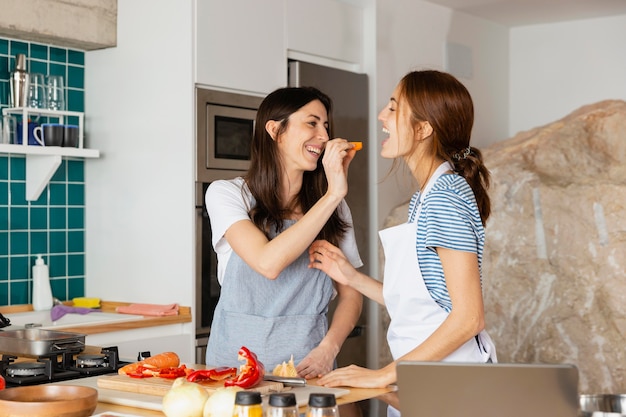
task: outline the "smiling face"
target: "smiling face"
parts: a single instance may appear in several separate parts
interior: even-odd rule
[[[412,135],[408,135],[412,131],[406,121],[407,115],[400,96],[400,87],[397,85],[387,105],[379,113],[378,118],[382,123],[382,132],[389,135],[382,143],[381,156],[384,158],[393,158],[406,156],[411,152],[413,145]]]
[[[316,169],[318,161],[324,149],[326,143],[329,139],[328,131],[329,127],[328,116],[325,106],[318,100],[314,100],[305,105],[295,112],[290,115],[286,130],[276,139],[279,152],[285,168],[286,172],[301,171],[312,171]]]

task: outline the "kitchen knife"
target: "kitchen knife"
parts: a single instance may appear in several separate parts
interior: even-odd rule
[[[268,375],[264,375],[264,380],[267,381],[280,382],[287,386],[306,386],[306,379],[299,377],[285,377],[273,375]]]

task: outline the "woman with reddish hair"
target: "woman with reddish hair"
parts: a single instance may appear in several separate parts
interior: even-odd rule
[[[419,186],[410,202],[407,222],[379,232],[385,255],[384,283],[359,272],[349,264],[341,250],[327,241],[318,240],[309,248],[310,262],[309,267],[322,270],[338,282],[348,286],[386,307],[391,318],[387,338],[394,361],[380,369],[372,370],[353,365],[332,371],[321,378],[318,383],[327,386],[382,387],[396,382],[396,362],[401,360],[416,361],[496,362],[495,347],[485,330],[484,311],[481,284],[481,268],[484,240],[484,226],[490,214],[490,201],[487,193],[489,173],[482,160],[481,152],[469,144],[474,117],[472,100],[466,88],[452,75],[437,71],[410,71],[397,85],[387,105],[378,116],[387,138],[382,141],[381,157],[404,160]]]

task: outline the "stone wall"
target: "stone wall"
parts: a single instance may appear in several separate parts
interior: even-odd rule
[[[496,343],[500,362],[527,363],[573,363],[580,369],[580,393],[626,393],[626,354],[624,350],[626,327],[626,105],[624,101],[604,101],[579,109],[561,120],[517,135],[483,150],[485,162],[491,173],[492,214],[487,224],[483,276],[487,328]],[[386,226],[406,221],[407,204],[391,212]],[[383,363],[389,360],[384,352]]]

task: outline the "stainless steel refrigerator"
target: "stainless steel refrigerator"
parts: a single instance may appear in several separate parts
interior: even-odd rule
[[[369,210],[368,206],[369,192],[369,165],[367,148],[368,144],[368,80],[366,75],[299,61],[289,61],[289,86],[312,86],[318,88],[333,99],[333,137],[340,137],[352,141],[362,141],[365,149],[358,152],[350,166],[348,175],[349,189],[346,199],[352,213],[359,252],[364,264],[360,271],[369,275]],[[344,344],[337,359],[338,366],[346,366],[350,364],[366,366],[367,351],[366,340],[367,325],[366,321],[367,313],[366,308],[367,304],[364,299],[364,308],[358,325]],[[331,305],[331,315],[334,310]]]

